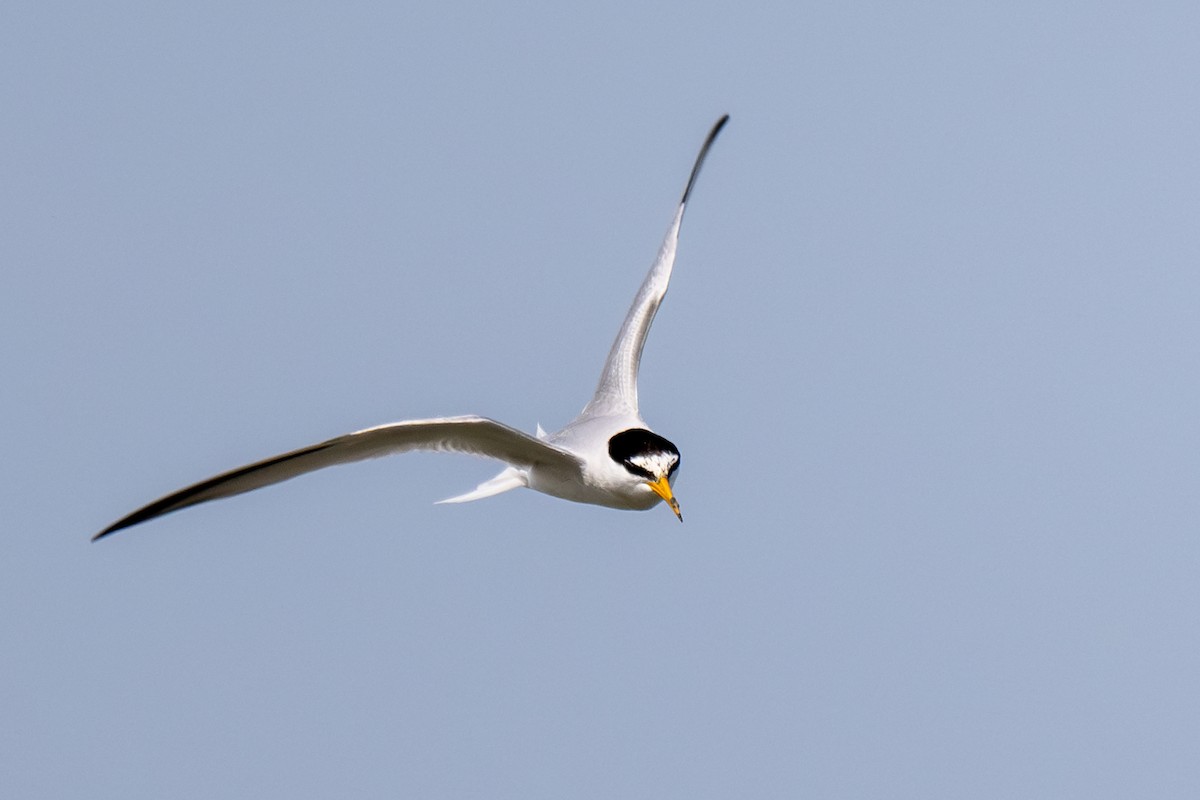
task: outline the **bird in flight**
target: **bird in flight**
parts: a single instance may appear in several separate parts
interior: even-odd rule
[[[656,258],[632,303],[605,362],[595,394],[579,415],[563,429],[547,434],[539,426],[534,436],[487,418],[474,415],[402,421],[368,428],[234,469],[177,491],[123,517],[94,536],[93,541],[129,527],[196,504],[241,494],[330,466],[415,450],[457,452],[492,458],[508,464],[505,469],[470,492],[439,502],[450,503],[473,501],[523,487],[568,500],[621,509],[646,510],[664,501],[682,522],[682,516],[671,486],[680,465],[680,452],[674,444],[650,430],[638,412],[637,380],[641,356],[651,324],[667,289],[676,255],[679,231],[689,197],[709,149],[728,120],[725,114],[712,127],[699,151],[678,206]]]

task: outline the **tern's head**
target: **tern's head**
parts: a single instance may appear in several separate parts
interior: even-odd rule
[[[662,498],[682,522],[682,518],[678,502],[674,498],[670,484],[680,464],[680,454],[676,446],[666,439],[646,429],[634,428],[617,433],[609,439],[609,453],[611,458]]]

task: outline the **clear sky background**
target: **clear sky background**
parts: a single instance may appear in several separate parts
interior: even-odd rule
[[[1200,16],[1192,4],[594,3],[297,4],[8,2],[0,14],[0,536],[0,787],[11,798],[607,797],[1114,798],[1200,796],[1200,316]],[[613,335],[658,246],[703,135],[723,112],[732,116],[693,195],[672,287],[648,343],[640,391],[646,421],[682,448],[682,527],[664,506],[641,514],[571,504],[524,491],[465,506],[432,506],[492,475],[495,465],[459,456],[413,455],[345,467],[170,516],[91,545],[93,533],[147,501],[216,472],[361,427],[407,418],[479,412],[527,429],[564,425],[588,399]]]

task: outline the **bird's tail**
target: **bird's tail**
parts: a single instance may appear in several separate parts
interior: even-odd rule
[[[499,494],[517,488],[528,486],[528,478],[525,470],[517,467],[509,466],[493,478],[482,483],[473,490],[464,494],[438,501],[438,504],[470,502]]]

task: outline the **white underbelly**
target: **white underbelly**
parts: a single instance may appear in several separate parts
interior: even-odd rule
[[[661,498],[646,486],[608,486],[564,478],[560,475],[546,474],[534,468],[529,473],[529,487],[539,492],[570,501],[628,510],[646,510],[661,502]]]

